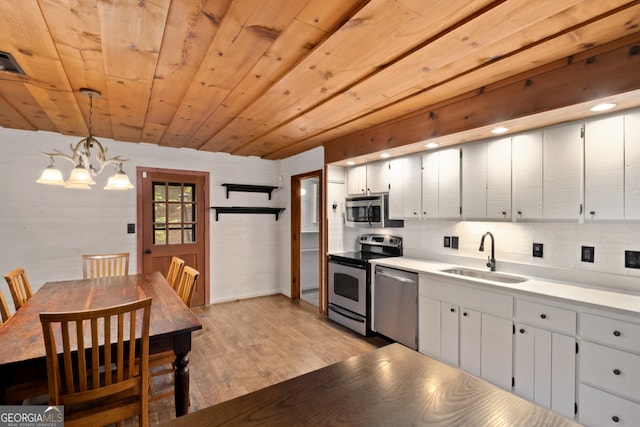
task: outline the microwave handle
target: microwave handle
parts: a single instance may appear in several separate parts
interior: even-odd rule
[[[367,207],[367,218],[369,226],[373,225],[372,224],[371,220],[372,214],[372,202],[369,202],[368,206]]]

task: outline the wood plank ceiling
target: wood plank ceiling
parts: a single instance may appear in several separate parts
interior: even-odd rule
[[[50,131],[86,137],[88,118],[88,101],[78,90],[87,87],[100,91],[103,96],[94,100],[93,135],[133,142],[280,159],[370,128],[373,123],[382,123],[443,102],[611,42],[640,34],[640,1],[617,0],[269,0],[0,0],[0,51],[12,54],[26,75],[0,72],[0,127]]]

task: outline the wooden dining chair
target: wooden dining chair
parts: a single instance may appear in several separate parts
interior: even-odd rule
[[[168,375],[173,375],[175,370],[173,365],[176,357],[173,350],[167,351],[150,355],[149,361],[150,371],[150,393],[152,401],[158,400],[170,396],[174,394],[173,387],[168,387],[166,391],[157,391],[154,382],[154,378],[159,378]],[[184,266],[178,285],[177,293],[185,304],[189,307],[191,306],[196,283],[199,276],[199,272],[193,268],[188,266]]]
[[[83,269],[83,278],[87,279],[124,276],[128,276],[129,264],[129,252],[125,253],[82,255]]]
[[[148,427],[148,368],[151,297],[126,304],[98,309],[58,313],[40,313],[46,351],[50,405],[64,405],[65,427],[106,425],[137,416],[141,427]]]
[[[10,317],[11,316],[5,299],[1,291],[0,293],[0,326],[4,324]]]
[[[29,281],[23,268],[17,268],[8,273],[4,276],[10,290],[14,304],[14,307],[16,311],[21,308],[24,304],[33,294]]]
[[[172,287],[177,290],[177,287],[182,270],[185,262],[183,259],[176,257],[172,257],[170,265],[166,275],[167,280]]]

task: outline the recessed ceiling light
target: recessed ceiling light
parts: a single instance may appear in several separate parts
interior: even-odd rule
[[[497,127],[491,130],[491,132],[495,134],[502,134],[508,131],[509,129],[505,127]]]
[[[383,153],[379,156],[382,158],[386,158],[390,157],[390,154],[386,153]]]
[[[347,161],[347,165],[351,166],[356,164],[355,163],[354,161],[353,161]]]
[[[615,107],[617,105],[613,103],[602,103],[594,106],[590,108],[590,111],[595,112],[599,112],[606,111]]]
[[[426,148],[434,149],[432,148],[436,148],[440,145],[434,142],[432,142],[425,145]]]

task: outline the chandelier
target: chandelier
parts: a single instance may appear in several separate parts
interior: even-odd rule
[[[50,157],[51,162],[49,166],[44,169],[41,176],[36,182],[41,184],[62,186],[74,189],[89,189],[96,184],[93,178],[102,172],[107,165],[116,165],[115,173],[109,178],[107,185],[103,189],[108,190],[125,190],[134,188],[122,168],[122,163],[128,160],[117,156],[107,159],[107,149],[97,140],[92,136],[92,103],[93,97],[100,97],[100,92],[90,89],[80,89],[80,93],[89,97],[88,136],[77,143],[75,147],[71,144],[72,155],[68,155],[56,149],[51,153],[42,152],[43,155]],[[54,157],[61,157],[75,164],[68,180],[64,182],[61,171],[54,166]],[[95,166],[90,163],[91,151],[92,147],[97,150],[95,158],[97,162]]]

